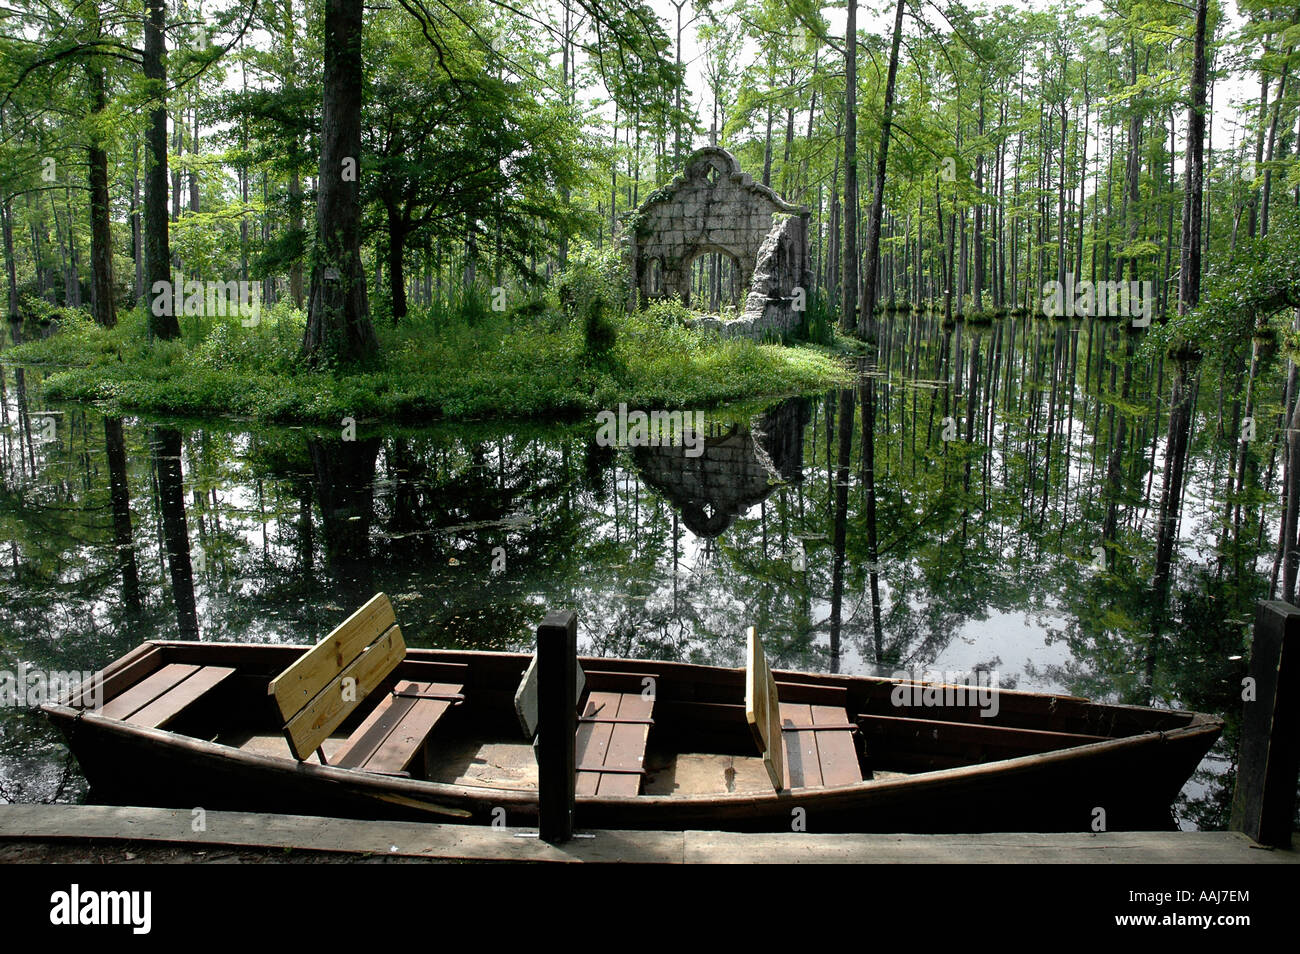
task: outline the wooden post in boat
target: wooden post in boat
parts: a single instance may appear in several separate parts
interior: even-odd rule
[[[549,614],[537,630],[538,701],[539,837],[553,845],[572,839],[576,788],[575,752],[576,713],[574,701],[576,690],[576,612],[562,611]]]
[[[1237,779],[1229,828],[1242,832],[1264,846],[1287,847],[1291,841],[1298,773],[1300,769],[1300,609],[1282,601],[1262,601],[1257,612],[1249,670],[1250,681],[1246,685]]]

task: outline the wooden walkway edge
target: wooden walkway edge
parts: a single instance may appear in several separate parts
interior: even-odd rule
[[[1069,863],[1297,863],[1300,851],[1263,848],[1237,832],[1005,834],[938,835],[744,834],[721,832],[599,831],[580,835],[560,848],[539,841],[534,830],[446,824],[378,821],[207,811],[204,831],[194,831],[191,810],[130,807],[50,805],[4,805],[0,807],[0,840],[154,842],[187,846],[235,846],[473,861],[686,863],[999,863],[1022,864]]]

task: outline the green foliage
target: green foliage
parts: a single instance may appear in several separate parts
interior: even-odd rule
[[[801,340],[821,345],[830,346],[834,344],[834,335],[838,317],[834,307],[827,297],[819,290],[815,290],[808,298],[804,320],[794,333],[795,340]]]
[[[608,297],[618,286],[601,282],[601,269],[581,260],[566,274],[571,312],[564,312],[537,296],[510,312],[493,311],[487,298],[471,292],[439,307],[413,309],[401,324],[380,327],[382,356],[378,367],[364,372],[335,373],[307,368],[297,354],[306,317],[288,304],[276,304],[251,328],[233,319],[183,319],[181,340],[148,343],[144,308],[124,315],[117,328],[104,330],[79,313],[62,320],[55,335],[4,351],[6,362],[60,366],[45,382],[46,393],[54,399],[90,401],[118,409],[183,416],[230,414],[265,421],[334,424],[344,416],[400,421],[426,421],[432,418],[546,417],[581,413],[623,401],[658,407],[703,407],[738,399],[818,391],[848,381],[846,369],[832,356],[820,350],[760,346],[748,341],[723,342],[646,312],[628,315]]]
[[[1295,266],[1300,259],[1300,216],[1294,208],[1279,208],[1269,234],[1263,239],[1241,239],[1234,257],[1211,265],[1205,278],[1200,304],[1185,315],[1175,317],[1149,335],[1143,346],[1146,354],[1187,342],[1215,363],[1240,358],[1239,348],[1254,335],[1266,339],[1286,333],[1291,324],[1290,309],[1300,308],[1300,274]],[[1300,357],[1293,345],[1291,354]]]
[[[662,324],[668,325],[672,324],[685,325],[698,315],[682,302],[681,297],[675,295],[669,298],[653,300],[644,311],[649,320]]]
[[[607,362],[612,354],[617,337],[617,322],[626,309],[623,265],[614,248],[602,253],[583,242],[558,282],[557,291],[560,306],[568,322],[577,322],[581,328],[584,353],[590,361],[599,364]]]

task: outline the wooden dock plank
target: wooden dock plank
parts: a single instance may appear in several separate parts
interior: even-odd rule
[[[1300,863],[1300,851],[1260,848],[1239,832],[1221,832],[928,835],[849,835],[805,833],[745,834],[719,832],[595,832],[559,847],[542,843],[528,830],[465,825],[370,821],[209,811],[205,831],[193,832],[191,810],[108,806],[0,805],[0,840],[108,840],[265,847],[462,860],[513,861],[695,863],[940,863],[971,862],[1025,864],[1064,863]]]

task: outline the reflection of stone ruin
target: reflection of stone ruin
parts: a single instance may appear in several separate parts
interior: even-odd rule
[[[767,331],[778,335],[797,327],[804,313],[795,309],[796,288],[806,296],[810,283],[807,208],[786,203],[774,191],[741,172],[735,157],[719,147],[697,149],[688,159],[684,174],[653,193],[628,220],[627,251],[635,305],[643,306],[653,299],[677,296],[689,306],[691,265],[699,256],[716,251],[734,260],[749,291],[741,318],[727,323],[715,318],[700,319],[696,326],[716,328],[724,337],[740,336],[761,339]]]
[[[743,513],[769,496],[778,484],[800,480],[804,431],[808,418],[808,401],[797,398],[780,403],[753,420],[748,427],[719,428],[706,437],[703,453],[697,457],[688,456],[686,446],[637,447],[632,453],[645,482],[663,494],[680,511],[684,524],[699,537],[712,538],[721,534]]]

